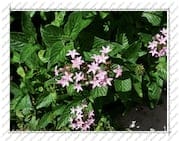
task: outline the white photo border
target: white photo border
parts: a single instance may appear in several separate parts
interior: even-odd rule
[[[149,2],[145,2],[141,0],[134,0],[136,1],[128,0],[129,1],[121,0],[119,3],[115,0],[106,1],[108,0],[90,0],[92,1],[84,0],[78,0],[74,1],[66,0],[67,1],[58,0],[58,2],[54,0],[46,0],[40,1],[30,0],[32,1],[25,0],[21,1],[17,0],[2,5],[1,14],[1,40],[2,38],[1,44],[0,61],[1,65],[0,68],[1,72],[0,99],[0,106],[1,112],[0,116],[1,134],[3,140],[25,140],[29,141],[34,140],[82,140],[127,140],[131,139],[136,140],[166,140],[177,139],[178,122],[177,118],[178,116],[177,112],[178,104],[179,97],[177,96],[178,84],[178,62],[177,55],[178,51],[177,48],[178,42],[177,40],[178,34],[177,30],[178,26],[178,21],[176,20],[178,17],[177,13],[178,6],[174,0],[169,1],[165,0],[161,1],[150,0]],[[27,131],[10,131],[10,41],[10,11],[26,11],[30,10],[37,11],[47,11],[64,10],[68,11],[91,10],[124,11],[143,11],[148,10],[157,11],[155,10],[163,11],[167,11],[167,16],[168,20],[167,25],[169,35],[168,40],[168,46],[167,67],[168,71],[167,78],[167,112],[168,110],[167,116],[168,122],[167,127],[167,131],[119,131],[81,132],[46,131],[39,131],[35,132]]]

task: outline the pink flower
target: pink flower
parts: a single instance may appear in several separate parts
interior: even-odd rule
[[[158,54],[157,48],[155,48],[151,50],[148,52],[152,54],[152,56],[156,56],[157,58]]]
[[[100,52],[106,54],[110,52],[111,51],[110,46],[107,46],[106,49],[103,45],[102,47],[102,51],[101,49]]]
[[[111,82],[113,79],[111,78],[106,78],[104,79],[105,81],[104,80],[105,84],[109,85],[110,87],[112,85]]]
[[[153,42],[149,42],[148,48],[154,49],[156,46],[157,48],[158,42],[156,41],[151,41]]]
[[[105,78],[105,77],[107,74],[107,72],[102,70],[101,70],[97,73],[99,74],[94,75],[100,80],[106,79]]]
[[[62,80],[57,80],[57,84],[59,84],[63,86],[61,87],[69,86],[69,81],[65,79],[60,79]]]
[[[159,40],[158,38],[159,44],[167,45],[166,44],[167,38],[163,36],[160,36]]]
[[[75,68],[80,69],[80,66],[85,62],[81,59],[81,55],[80,57],[78,57],[73,60],[71,60],[72,64],[72,68]]]
[[[95,60],[96,63],[99,63],[100,55],[98,55],[94,54],[91,58]]]
[[[84,74],[81,72],[77,73],[76,71],[74,78],[76,82],[78,82],[82,80],[84,80]]]
[[[105,56],[105,54],[103,52],[99,57],[99,61],[97,62],[102,63],[106,63],[106,61],[109,57],[110,56]]]
[[[112,71],[117,74],[116,75],[115,77],[117,78],[122,75],[122,70],[120,65],[118,65],[116,69],[115,69]]]
[[[82,86],[81,88],[81,84],[75,84],[74,89],[78,91],[76,92],[83,91]]]
[[[73,50],[69,50],[66,56],[71,56],[72,59],[74,59],[76,55],[80,55],[79,54],[74,48]]]
[[[92,72],[94,75],[96,71],[100,69],[100,68],[97,63],[93,62],[92,61],[91,65],[88,65],[89,68],[87,72],[88,73]]]
[[[58,76],[59,72],[57,65],[56,65],[54,70],[55,76]]]
[[[74,75],[71,73],[65,72],[65,73],[60,80],[57,80],[57,84],[63,85],[62,86],[62,87],[69,86],[69,82],[73,82],[72,76]]]
[[[91,83],[92,85],[93,90],[95,87],[101,87],[100,82],[100,80],[99,80],[94,77],[92,81],[90,81],[90,85]]]
[[[160,30],[161,33],[166,36],[167,34],[167,29],[166,28],[162,28],[164,29]]]
[[[62,79],[67,80],[69,82],[73,82],[72,76],[74,75],[71,73],[65,72],[65,75],[62,76]]]

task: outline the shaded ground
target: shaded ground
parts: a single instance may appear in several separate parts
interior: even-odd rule
[[[128,130],[139,131],[148,131],[152,130],[161,131],[167,130],[167,95],[165,91],[162,95],[161,101],[159,105],[157,105],[155,109],[152,110],[150,109],[146,106],[135,107],[132,109],[124,116],[119,115],[114,118],[115,123],[119,123],[121,125],[118,125]]]

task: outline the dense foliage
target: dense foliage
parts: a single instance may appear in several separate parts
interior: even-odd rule
[[[140,104],[147,105],[151,108],[155,108],[160,98],[163,86],[167,78],[167,59],[166,55],[167,47],[167,21],[166,12],[160,11],[152,11],[148,12],[138,11],[79,11],[59,11],[48,12],[38,11],[32,11],[20,12],[11,12],[10,41],[11,58],[10,63],[11,70],[10,74],[11,78],[10,89],[11,106],[10,107],[11,129],[14,130],[77,130],[119,130],[120,128],[113,125],[112,120],[107,110],[111,104],[118,103],[117,106],[122,106],[122,112],[117,114],[124,114],[136,104]]]

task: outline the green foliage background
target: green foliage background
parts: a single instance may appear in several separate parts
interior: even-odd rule
[[[89,104],[87,108],[95,110],[95,125],[92,130],[119,130],[119,128],[113,128],[110,124],[110,117],[106,114],[106,110],[104,107],[111,103],[120,102],[119,106],[123,107],[123,112],[125,112],[135,104],[142,104],[147,105],[153,109],[159,101],[163,85],[167,78],[167,70],[166,57],[154,58],[149,54],[147,48],[148,42],[152,40],[152,36],[159,32],[161,28],[167,26],[167,13],[164,11],[129,11],[131,12],[123,11],[55,11],[51,12],[37,11],[28,11],[24,12],[12,11],[10,18],[11,23],[10,30],[11,69],[10,98],[11,104],[10,108],[11,114],[11,130],[70,130],[68,123],[68,119],[70,115],[70,108],[81,103],[82,100],[86,100]],[[110,45],[112,49],[110,55],[113,65],[119,64],[123,66],[123,76],[115,80],[112,87],[94,88],[96,89],[87,88],[80,94],[75,92],[69,86],[67,89],[57,86],[54,77],[54,66],[57,65],[63,67],[68,61],[65,54],[71,49],[77,49],[84,57],[85,61],[90,61],[91,55],[99,51],[102,45]]]

